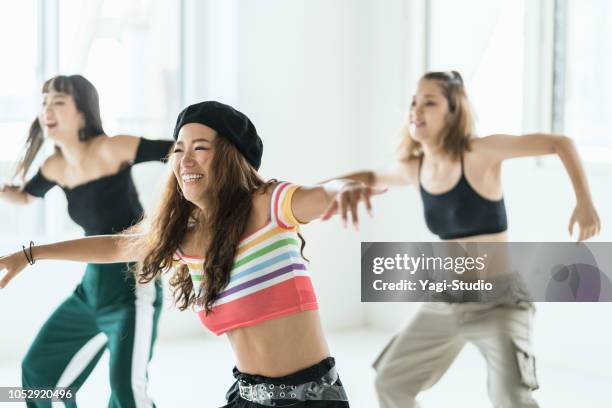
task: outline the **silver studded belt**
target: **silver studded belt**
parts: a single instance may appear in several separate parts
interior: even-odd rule
[[[275,400],[291,400],[302,401],[315,400],[338,401],[347,401],[347,396],[343,386],[335,385],[339,377],[334,366],[324,375],[316,380],[296,385],[264,383],[250,384],[243,381],[238,381],[239,391],[240,397],[248,401],[260,404],[266,406],[276,406]]]

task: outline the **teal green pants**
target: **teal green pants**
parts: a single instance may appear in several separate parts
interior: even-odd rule
[[[72,294],[53,313],[40,330],[22,363],[22,387],[70,387],[76,392],[86,380],[105,350],[110,354],[110,377],[111,393],[108,406],[114,408],[139,407],[155,407],[147,392],[147,367],[152,355],[162,303],[162,288],[160,280],[146,285],[136,285],[134,275],[127,273],[127,264],[89,264],[83,279]],[[51,407],[51,402],[27,402],[28,407]],[[67,402],[65,406],[76,407],[75,402]]]

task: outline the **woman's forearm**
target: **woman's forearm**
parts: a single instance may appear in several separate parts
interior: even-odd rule
[[[334,180],[344,179],[345,180],[352,180],[361,182],[368,186],[373,186],[375,179],[375,173],[372,171],[360,171],[340,176],[332,179],[328,179],[320,182],[319,184],[325,184],[330,182]]]
[[[328,179],[318,184],[323,184],[329,181],[339,179],[358,181],[364,183],[366,186],[376,188],[381,188],[393,186],[405,186],[411,184],[411,180],[417,176],[413,175],[414,170],[411,168],[410,164],[402,162],[391,168],[383,170],[365,170],[347,174],[333,179]]]
[[[332,202],[339,192],[348,185],[353,184],[355,181],[360,182],[364,182],[357,179],[353,179],[349,177],[340,177],[342,178],[333,179],[329,181],[323,182],[322,186],[325,193],[325,206]]]
[[[64,260],[80,262],[105,263],[131,262],[140,260],[140,253],[134,245],[136,235],[102,235],[36,246],[33,247],[32,254],[35,260]]]
[[[588,203],[592,202],[592,199],[586,175],[576,148],[574,142],[569,137],[562,137],[555,147],[555,150],[564,165],[572,183],[576,198],[578,203]]]

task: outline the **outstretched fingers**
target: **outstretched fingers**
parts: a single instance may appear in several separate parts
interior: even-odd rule
[[[575,216],[573,215],[572,215],[569,222],[568,229],[568,230],[570,237],[573,236],[573,232],[574,226],[576,222]]]
[[[4,275],[0,281],[0,289],[3,289],[12,279],[16,274],[16,272],[8,270],[6,266],[0,263],[0,271],[6,270],[6,274]]]
[[[327,220],[337,213],[338,209],[338,202],[335,200],[333,200],[324,211],[320,217],[321,220],[323,221]]]

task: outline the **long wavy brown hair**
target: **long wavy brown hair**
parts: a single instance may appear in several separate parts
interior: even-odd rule
[[[439,85],[448,103],[449,111],[446,124],[440,139],[440,145],[443,151],[450,155],[453,160],[458,160],[464,152],[470,150],[470,140],[475,136],[474,117],[461,75],[456,71],[431,71],[421,77],[420,81],[433,80]],[[398,148],[400,160],[407,161],[411,159],[421,157],[423,153],[421,144],[411,136],[409,122],[403,127],[401,142]]]
[[[214,154],[211,164],[211,172],[208,182],[209,204],[204,212],[183,197],[174,174],[169,175],[157,212],[152,218],[149,232],[142,236],[138,243],[146,255],[143,261],[138,268],[138,282],[146,283],[156,278],[176,264],[175,252],[179,247],[190,227],[198,224],[211,235],[203,264],[204,275],[201,288],[194,288],[192,280],[186,265],[178,266],[169,281],[176,305],[181,311],[196,303],[204,306],[207,314],[229,281],[230,274],[241,238],[244,234],[251,211],[253,194],[265,194],[267,190],[276,180],[265,182],[255,169],[233,145],[223,137],[218,136],[213,142]],[[301,236],[303,250],[305,243]]]

